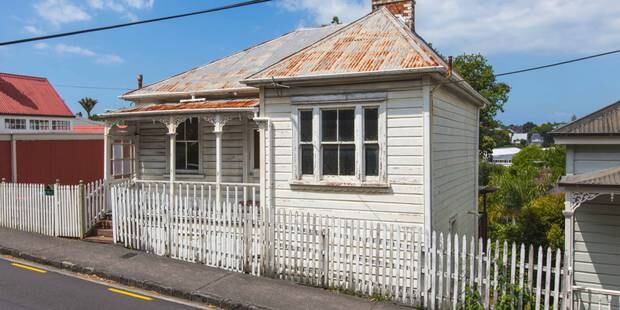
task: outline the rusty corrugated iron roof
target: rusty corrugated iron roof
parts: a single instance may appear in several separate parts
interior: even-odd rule
[[[249,77],[248,80],[258,80],[272,78],[284,78],[352,73],[377,72],[395,70],[425,68],[442,66],[447,67],[444,61],[419,37],[408,28],[384,7],[377,10],[306,48],[263,70]]]
[[[73,117],[72,112],[46,78],[20,75],[5,73],[0,73],[0,114],[39,116],[50,116]]]
[[[611,168],[586,174],[565,176],[561,178],[558,184],[561,186],[588,186],[586,185],[595,186],[620,186],[620,166]]]
[[[620,101],[619,101],[568,124],[553,131],[552,134],[560,136],[569,135],[620,135]]]
[[[255,46],[230,56],[193,69],[139,89],[126,93],[122,97],[133,97],[143,95],[155,95],[159,93],[165,93],[176,92],[187,93],[203,91],[232,89],[248,87],[238,82],[246,77],[279,61],[341,28],[340,24],[316,28],[299,29],[267,42]]]
[[[113,112],[102,115],[103,117],[113,115],[119,115],[117,116],[149,113],[182,111],[186,113],[199,110],[221,110],[223,113],[227,109],[253,108],[259,106],[259,99],[253,98],[248,99],[224,100],[217,100],[197,102],[176,103],[164,104],[153,104],[141,105],[136,107],[117,110]]]

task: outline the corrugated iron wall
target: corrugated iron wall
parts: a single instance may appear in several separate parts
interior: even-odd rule
[[[7,182],[11,181],[11,141],[0,141],[0,181],[3,177]]]
[[[38,183],[49,184],[54,183],[56,179],[59,179],[61,184],[78,184],[80,180],[87,182],[97,180],[103,178],[103,140],[65,140],[61,141],[17,141],[17,181],[20,183]],[[4,167],[3,163],[0,173],[3,173]],[[10,160],[8,172],[10,176]],[[0,153],[0,160],[4,157]]]

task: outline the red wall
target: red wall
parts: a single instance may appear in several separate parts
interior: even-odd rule
[[[0,181],[3,177],[7,182],[11,181],[11,151],[10,147],[11,147],[10,141],[0,141]]]
[[[51,141],[17,141],[17,181],[20,183],[38,183],[49,184],[54,183],[56,179],[59,179],[61,184],[77,184],[81,180],[87,182],[103,178],[103,140],[73,140],[57,141],[53,140]],[[10,160],[9,162],[9,176],[10,174]],[[2,155],[0,152],[0,159]]]

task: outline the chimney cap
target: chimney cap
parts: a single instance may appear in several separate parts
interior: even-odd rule
[[[143,86],[143,76],[142,74],[138,74],[137,79],[138,85],[138,89],[141,89]]]

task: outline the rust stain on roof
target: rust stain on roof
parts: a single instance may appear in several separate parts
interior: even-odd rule
[[[369,72],[442,66],[447,67],[444,61],[432,51],[428,45],[408,28],[387,9],[382,8],[330,35],[312,45],[250,77],[249,79],[262,79],[274,77],[290,77],[345,73]]]
[[[260,100],[256,99],[244,99],[242,100],[220,100],[214,101],[196,102],[172,104],[153,104],[135,107],[136,108],[130,108],[117,111],[114,113],[133,113],[144,112],[167,111],[178,111],[214,109],[222,109],[222,110],[234,108],[249,108],[258,106]]]

